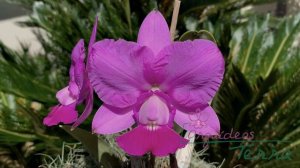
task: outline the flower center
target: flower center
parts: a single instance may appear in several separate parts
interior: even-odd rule
[[[143,103],[138,113],[139,118],[139,122],[144,125],[146,125],[149,130],[156,130],[160,125],[164,125],[168,124],[169,116],[169,109],[165,101],[161,98],[155,95],[152,95]]]
[[[155,92],[153,91],[159,91],[160,90],[158,86],[153,86],[151,89],[151,91]]]
[[[206,126],[206,123],[205,122],[200,120],[197,120],[193,122],[193,126],[196,128],[201,128]]]

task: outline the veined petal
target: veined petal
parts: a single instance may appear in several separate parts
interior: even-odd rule
[[[82,39],[80,39],[76,44],[72,51],[71,58],[72,62],[76,64],[76,63],[81,62],[83,62],[85,58],[84,40]]]
[[[103,134],[111,134],[119,132],[124,130],[132,126],[135,122],[134,118],[133,117],[133,111],[128,111],[122,114],[118,113],[116,113],[112,111],[104,105],[102,105],[98,110],[95,115],[92,124],[92,128],[94,133]]]
[[[155,134],[153,141],[153,149],[152,151],[153,155],[161,157],[166,156],[170,154],[174,154],[177,150],[178,149],[185,147],[189,140],[186,139],[177,134],[175,131],[170,128],[166,126],[165,126],[155,131],[153,131]]]
[[[208,102],[212,100],[222,81],[224,70],[224,60],[221,53],[216,44],[208,40],[199,40],[182,42],[175,42],[161,51],[158,58],[154,62],[152,66],[156,67],[155,71],[161,79],[160,89],[169,95],[176,107],[186,112],[201,107],[206,107]],[[161,62],[167,62],[161,66]]]
[[[98,17],[96,16],[93,27],[92,33],[91,34],[88,48],[89,52],[91,52],[92,46],[95,42],[96,40],[96,36],[98,24]]]
[[[85,101],[85,108],[83,112],[78,119],[72,126],[74,128],[81,124],[91,113],[93,108],[93,89],[90,83],[88,76],[88,74],[85,68],[82,86],[81,88],[80,95],[78,101],[78,103],[82,103],[80,102]],[[98,22],[98,17],[96,16],[93,27],[92,32],[90,38],[88,49],[88,57],[90,57],[90,54],[92,46],[95,43],[97,30]],[[87,65],[89,63],[88,59],[87,61]],[[89,65],[85,66],[86,67]]]
[[[70,75],[70,84],[68,85],[75,84],[77,85],[77,89],[72,89],[70,90],[73,96],[74,95],[78,95],[79,93],[79,92],[83,86],[84,80],[85,66],[84,61],[85,57],[85,53],[84,42],[82,38],[75,46],[72,51],[71,58],[71,65],[69,73]],[[76,87],[71,87],[74,88]],[[74,90],[74,94],[73,92]]]
[[[142,126],[139,126],[128,132],[116,138],[116,141],[119,146],[127,153],[131,155],[137,156],[141,156],[151,151],[152,148],[151,139],[148,138],[152,137],[150,135],[151,132]]]
[[[60,105],[54,106],[51,110],[51,111],[45,118],[44,117],[43,124],[47,126],[51,126],[56,125],[60,123],[68,124],[72,123],[76,121],[78,115],[77,112],[75,108],[76,104],[74,103],[66,106],[62,105]]]
[[[68,90],[69,86],[66,87],[60,90],[56,93],[56,97],[60,103],[60,104],[64,105],[68,105],[74,103],[76,101],[76,97],[73,97],[70,93],[69,88]]]
[[[162,126],[156,130],[155,131],[151,131],[147,129],[143,126],[139,126],[137,127],[131,131],[124,134],[116,138],[116,140],[119,146],[127,153],[131,155],[137,156],[141,156],[147,153],[147,152],[151,152],[153,155],[161,157],[166,156],[170,154],[175,153],[177,149],[182,148],[189,142],[185,139],[179,135],[174,131],[167,126]]]
[[[153,55],[152,51],[146,47],[142,47],[135,43],[122,40],[115,41],[113,40],[104,40],[94,44],[92,48],[90,64],[89,69],[89,75],[90,81],[96,92],[101,100],[107,104],[115,107],[122,108],[128,107],[136,103],[137,99],[141,92],[150,88],[150,86],[144,78],[144,63],[148,61]]]
[[[93,88],[92,90],[91,86],[89,86],[89,90],[87,90],[88,94],[85,100],[85,108],[83,112],[80,116],[72,126],[74,128],[81,124],[91,113],[93,108]]]
[[[69,81],[69,85],[68,89],[71,96],[77,99],[81,96],[79,96],[80,94],[80,90],[78,89],[80,89],[77,84],[73,81]]]
[[[178,110],[176,112],[174,120],[179,125],[184,129],[195,133],[199,135],[208,135],[206,136],[218,135],[220,130],[220,123],[218,118],[212,107],[208,106],[203,110],[199,111],[195,113],[188,114]]]
[[[148,47],[153,51],[154,55],[157,55],[161,49],[162,49],[170,44],[171,44],[171,38],[169,30],[169,28],[166,21],[162,15],[159,11],[151,11],[146,17],[143,22],[141,26],[138,34],[138,38],[137,42],[140,44]]]

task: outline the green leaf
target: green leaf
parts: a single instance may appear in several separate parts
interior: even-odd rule
[[[86,148],[90,154],[94,157],[94,159],[99,161],[104,167],[113,168],[115,166],[119,167],[120,165],[120,160],[115,156],[117,156],[117,152],[112,148],[110,146],[106,141],[102,138],[101,137],[79,128],[75,128],[75,129],[71,131],[71,127],[66,125],[61,125],[59,126],[63,129],[77,140],[81,142]]]
[[[11,131],[0,128],[0,143],[8,145],[6,144],[16,144],[22,142],[30,141],[34,141],[34,140],[38,139],[36,135],[32,134],[28,134],[24,133],[16,132]]]
[[[0,61],[0,72],[1,76],[0,83],[0,90],[4,92],[14,94],[18,96],[26,98],[40,102],[48,103],[52,103],[56,101],[54,96],[56,91],[48,86],[38,81],[31,78],[28,74],[20,72],[13,68],[11,66],[4,62]]]
[[[298,54],[290,51],[297,50],[297,48],[293,44],[297,38],[300,28],[300,14],[292,18],[286,18],[280,22],[277,21],[277,23],[274,27],[271,23],[272,21],[269,16],[263,18],[259,18],[255,17],[245,26],[239,28],[235,30],[233,34],[233,38],[230,44],[231,50],[229,59],[239,67],[249,80],[250,79],[252,84],[254,84],[256,79],[260,76],[266,78],[270,74],[272,70],[277,69],[284,71],[284,68],[289,68],[285,65],[288,63],[292,64],[300,58]]]
[[[212,41],[216,43],[217,43],[213,35],[208,31],[204,30],[199,30],[201,31],[189,31],[185,33],[180,37],[179,41],[193,40],[198,39],[207,39]]]

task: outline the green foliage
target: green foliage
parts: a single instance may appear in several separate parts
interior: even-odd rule
[[[260,19],[255,17],[246,24],[233,30],[233,37],[230,44],[231,49],[229,53],[227,70],[221,87],[213,102],[213,106],[218,113],[222,126],[222,130],[229,132],[232,127],[234,131],[245,132],[254,131],[255,135],[255,140],[280,140],[284,139],[290,141],[287,143],[273,143],[274,147],[281,153],[289,149],[292,154],[292,160],[283,161],[279,162],[274,159],[270,161],[256,160],[238,160],[237,157],[239,153],[231,151],[228,148],[238,143],[214,145],[212,151],[212,155],[219,157],[219,161],[226,157],[225,167],[231,167],[239,164],[246,165],[250,167],[259,166],[272,167],[275,165],[279,166],[290,165],[297,168],[299,156],[299,144],[298,140],[300,136],[299,130],[300,126],[299,120],[300,116],[298,112],[300,101],[299,97],[300,85],[299,71],[297,66],[299,66],[299,47],[298,42],[300,21],[298,14],[296,17],[281,19],[277,25],[271,25],[269,16]],[[270,149],[265,149],[269,152]],[[222,150],[222,155],[219,154]]]
[[[60,126],[73,137],[84,145],[86,149],[89,153],[94,159],[95,161],[99,161],[103,167],[121,167],[120,157],[115,149],[110,146],[105,140],[105,139],[100,136],[98,136],[87,131],[79,128],[77,128],[74,130],[69,130],[72,128],[69,126]]]
[[[55,84],[56,86],[55,80],[45,66],[47,60],[45,58],[41,57],[34,58],[25,53],[20,54],[16,52],[14,52],[7,48],[0,42],[0,72],[1,76],[0,85],[0,90],[25,98],[45,103],[50,103],[56,102],[52,95],[56,92]],[[52,88],[49,84],[53,84]]]

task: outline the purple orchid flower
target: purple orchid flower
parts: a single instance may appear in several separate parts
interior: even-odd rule
[[[44,125],[51,126],[56,125],[60,123],[68,124],[75,123],[71,126],[74,128],[81,124],[90,114],[92,110],[93,104],[93,90],[90,84],[86,67],[84,62],[85,56],[84,40],[82,38],[75,46],[72,51],[71,58],[71,66],[69,71],[70,77],[69,85],[57,92],[56,97],[60,104],[53,107],[50,113],[45,117],[43,121]],[[98,18],[96,18],[90,40],[89,45],[88,55],[90,55],[91,46],[94,44],[96,36],[97,22]],[[78,113],[76,109],[76,106],[84,102],[85,102],[86,106],[81,116],[78,119]]]
[[[194,122],[189,119],[194,115],[196,119],[199,109],[204,119],[201,127],[197,127],[197,134],[214,135],[218,134],[220,129],[219,121],[213,109],[209,106],[208,102],[211,101],[222,81],[224,70],[224,59],[216,44],[208,40],[201,39],[192,41],[178,42],[172,42],[168,26],[163,16],[157,11],[152,11],[144,20],[139,31],[137,43],[120,40],[115,41],[108,39],[97,42],[92,46],[90,59],[88,69],[90,81],[94,89],[100,98],[104,103],[99,109],[94,117],[92,124],[93,133],[104,134],[112,134],[128,129],[136,123],[137,127],[130,131],[116,138],[116,140],[119,146],[126,152],[131,155],[140,156],[148,152],[150,152],[156,156],[165,156],[185,146],[189,142],[172,130],[174,120],[179,125],[185,129],[191,131],[195,131],[195,125],[186,123]]]

